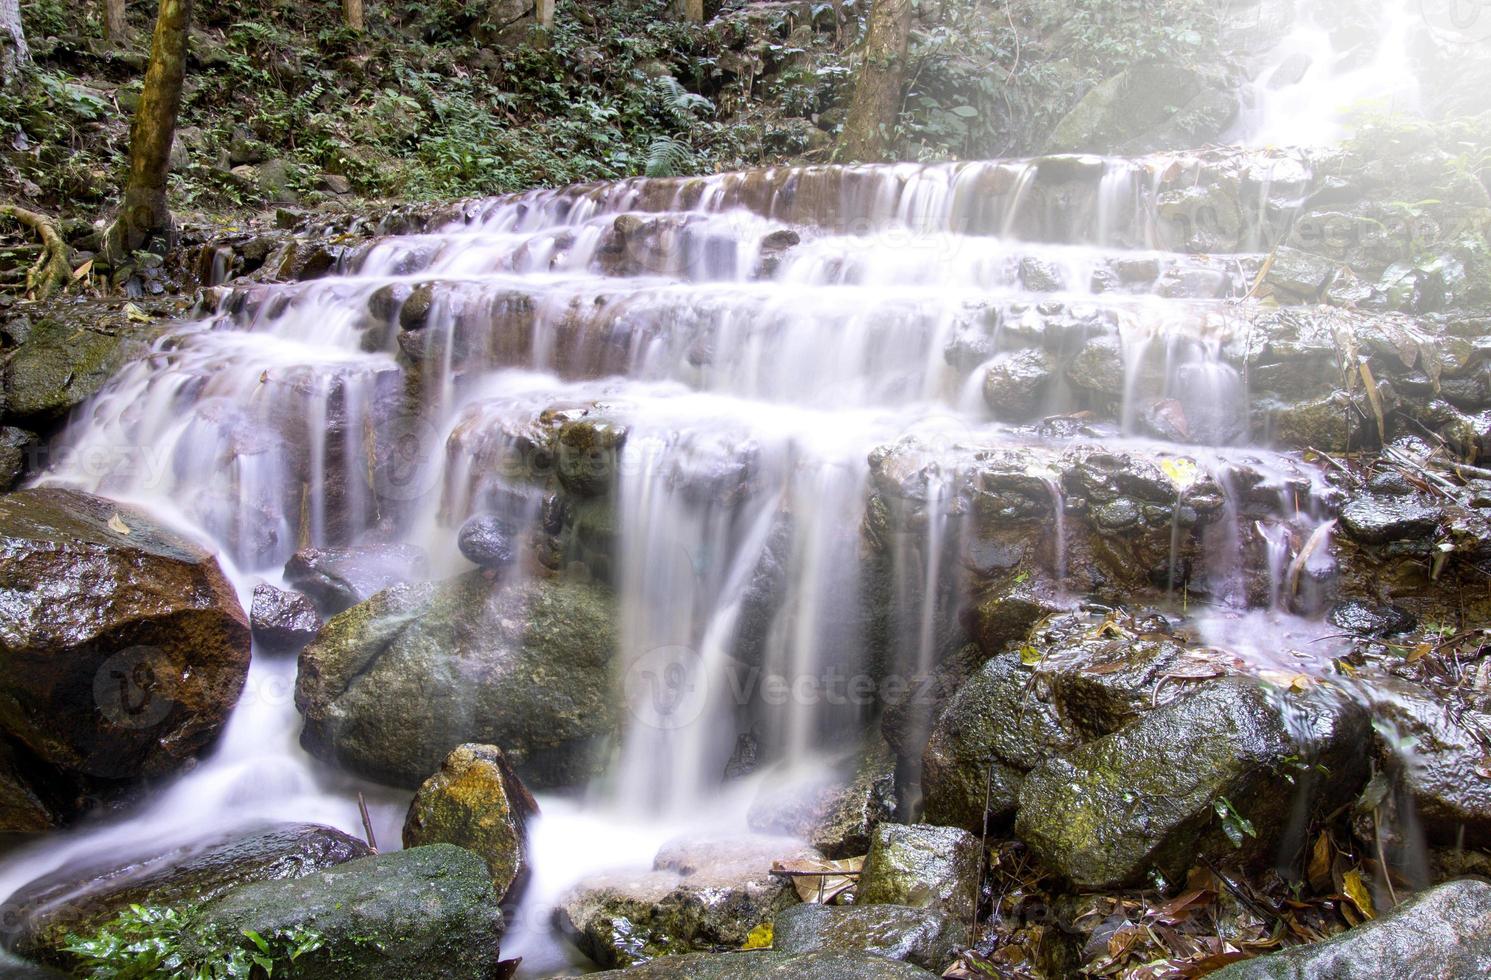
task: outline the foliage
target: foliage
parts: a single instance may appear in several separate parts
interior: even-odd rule
[[[287,965],[322,947],[324,940],[319,933],[304,927],[276,931],[267,936],[248,930],[237,936],[200,928],[193,912],[161,907],[133,906],[89,937],[70,935],[64,950],[78,960],[77,975],[106,980],[223,980],[227,978],[272,977],[277,967]]]
[[[1220,819],[1223,831],[1234,847],[1242,848],[1246,837],[1257,838],[1257,833],[1253,824],[1239,813],[1227,797],[1219,797],[1213,802],[1214,809]]]
[[[782,124],[776,103],[816,111],[847,71],[837,63],[821,77],[809,69],[779,84],[777,75],[802,66],[786,36],[803,39],[799,13],[781,10],[720,17],[706,27],[660,16],[660,7],[619,0],[600,3],[559,0],[555,30],[510,37],[486,20],[489,5],[453,0],[390,0],[369,6],[369,30],[360,34],[344,29],[338,4],[295,5],[283,0],[248,6],[223,0],[198,0],[190,84],[183,109],[172,195],[178,209],[236,210],[265,202],[267,192],[253,170],[227,171],[266,157],[288,163],[295,193],[314,204],[325,174],[344,176],[359,195],[425,199],[494,194],[534,186],[633,176],[652,170],[686,175],[779,160],[814,143],[810,127]],[[134,37],[125,48],[103,44],[95,5],[26,0],[22,12],[39,58],[32,84],[0,94],[0,137],[21,150],[0,163],[0,180],[28,187],[37,207],[92,216],[108,205],[122,177],[130,116],[150,33],[150,5],[129,5]],[[830,3],[813,15],[809,49],[835,49]]]
[[[1220,6],[1200,0],[1168,0],[1159,14],[1145,0],[1023,0],[980,0],[942,5],[938,16],[913,34],[902,133],[905,155],[921,159],[978,158],[1036,153],[1056,122],[1093,86],[1137,63],[1155,61],[1191,66],[1213,66],[1223,62],[1220,40]]]

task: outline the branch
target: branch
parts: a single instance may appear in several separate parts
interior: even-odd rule
[[[57,290],[64,287],[72,280],[73,270],[69,260],[69,251],[56,226],[46,216],[12,205],[0,205],[0,216],[7,216],[32,229],[42,242],[44,253],[28,277],[37,299],[46,300]]]

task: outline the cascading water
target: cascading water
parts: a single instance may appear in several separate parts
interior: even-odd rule
[[[547,521],[542,483],[560,462],[537,456],[536,419],[589,412],[624,437],[599,464],[614,488],[614,541],[602,569],[618,589],[622,671],[632,709],[608,775],[581,800],[553,798],[536,835],[538,877],[511,945],[536,971],[561,965],[548,948],[546,901],[596,863],[646,863],[668,831],[739,816],[744,790],[721,785],[740,736],[756,739],[766,761],[804,766],[864,722],[867,707],[810,694],[764,700],[762,679],[811,680],[869,672],[866,605],[879,600],[862,562],[873,459],[887,446],[918,455],[910,493],[881,504],[906,516],[891,555],[893,671],[925,676],[944,652],[963,552],[964,489],[980,455],[1032,451],[1026,470],[1050,500],[1050,566],[1059,583],[1068,577],[1067,489],[1049,463],[1087,436],[1010,422],[1075,414],[1111,424],[1103,448],[1161,454],[1176,488],[1176,528],[1198,473],[1223,489],[1222,518],[1209,533],[1213,644],[1250,632],[1247,538],[1264,541],[1265,606],[1287,611],[1300,571],[1288,566],[1324,520],[1309,498],[1321,487],[1284,461],[1247,446],[1247,383],[1221,352],[1243,326],[1234,316],[1285,216],[1268,210],[1270,188],[1302,181],[1302,159],[1281,151],[1250,156],[1267,174],[1257,209],[1222,220],[1161,206],[1162,195],[1193,184],[1227,155],[801,169],[536,192],[474,205],[452,226],[380,241],[323,281],[220,289],[206,315],[173,331],[74,419],[48,481],[138,502],[168,516],[222,554],[244,598],[301,547],[398,540],[427,548],[436,577],[462,569],[453,538],[468,517],[493,512],[528,535]],[[356,832],[355,782],[310,761],[294,746],[291,665],[257,657],[248,692],[215,756],[156,801],[125,817],[20,851],[0,872],[6,892],[82,853],[169,839],[260,817],[324,821]],[[1397,64],[1398,46],[1385,42],[1376,62],[1340,71],[1328,64],[1329,38],[1305,20],[1275,57],[1312,60],[1293,89],[1261,81],[1249,141],[1295,140],[1304,104],[1334,107]],[[1013,418],[991,421],[990,381],[1034,336],[1054,350],[1112,352],[1098,372],[1117,376],[1101,397],[1058,378]],[[1281,502],[1262,517],[1232,475],[1244,463]],[[400,799],[375,795],[379,839],[396,841]],[[1201,219],[1233,235],[1201,253],[1190,247]],[[416,304],[426,308],[417,330],[397,326]],[[1281,669],[1270,650],[1248,655],[1260,668]],[[568,855],[577,836],[597,842],[591,853]],[[1168,581],[1180,589],[1179,557],[1172,546]]]

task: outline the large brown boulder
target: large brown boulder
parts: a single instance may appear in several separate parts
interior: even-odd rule
[[[86,798],[106,797],[138,779],[171,775],[188,766],[215,739],[243,688],[250,659],[249,625],[232,587],[212,556],[141,512],[88,494],[58,488],[40,488],[0,497],[0,775],[0,831],[39,832],[77,813]]]

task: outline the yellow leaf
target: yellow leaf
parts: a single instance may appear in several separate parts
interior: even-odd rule
[[[121,535],[129,535],[131,530],[118,513],[115,513],[107,523],[109,529]]]
[[[132,321],[146,323],[151,322],[151,317],[133,303],[129,303],[124,306],[124,311],[128,319]]]
[[[758,925],[750,931],[742,948],[744,950],[755,950],[770,949],[774,943],[773,922],[765,922]]]
[[[1359,870],[1353,869],[1343,875],[1343,890],[1345,895],[1362,915],[1369,919],[1375,917],[1374,907],[1370,893]]]
[[[1180,489],[1185,489],[1199,480],[1199,470],[1194,461],[1183,457],[1161,459],[1160,467],[1167,477]]]
[[[74,281],[82,279],[90,274],[94,266],[94,259],[89,259],[75,270],[73,274]]]

